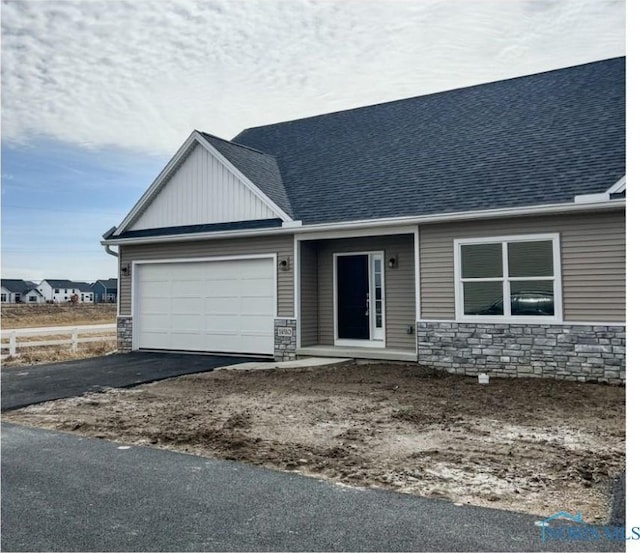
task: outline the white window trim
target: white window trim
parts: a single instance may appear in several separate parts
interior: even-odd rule
[[[560,239],[559,233],[514,235],[502,236],[493,236],[474,238],[454,239],[454,267],[455,289],[455,310],[457,322],[531,324],[555,324],[563,322],[563,306]],[[555,315],[551,317],[541,316],[537,317],[525,316],[506,316],[464,315],[463,284],[461,276],[461,245],[467,245],[493,243],[502,243],[503,276],[499,279],[503,281],[503,298],[509,297],[508,280],[540,280],[540,278],[526,277],[509,278],[507,268],[508,260],[505,254],[508,242],[544,241],[550,240],[553,248],[554,286],[554,305]],[[494,281],[498,279],[490,278],[488,279],[473,279],[480,281]]]

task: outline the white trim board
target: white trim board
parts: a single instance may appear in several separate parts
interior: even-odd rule
[[[347,237],[346,231],[360,230],[362,236],[370,236],[381,235],[395,227],[433,224],[472,220],[481,220],[514,217],[618,210],[626,207],[626,199],[589,203],[568,203],[538,206],[431,215],[427,216],[364,220],[336,223],[325,223],[292,228],[275,228],[210,232],[195,234],[186,234],[120,239],[115,237],[100,242],[104,245],[117,245],[188,241],[238,237],[242,238],[282,234],[295,234],[301,239],[313,239],[311,233],[324,232],[319,238],[331,237],[330,231],[337,231],[335,237]],[[412,233],[403,229],[395,233]]]
[[[574,203],[584,203],[603,202],[610,201],[610,195],[622,192],[626,190],[626,176],[624,176],[604,192],[600,193],[576,195],[574,198]]]
[[[565,320],[561,322],[546,322],[526,323],[515,321],[503,322],[505,321],[498,321],[478,322],[478,324],[522,325],[527,326],[535,325],[536,324],[550,326],[619,326],[626,327],[626,322],[597,322],[569,321]],[[447,319],[418,319],[416,323],[429,323],[464,324],[474,324],[474,321],[466,321]]]
[[[626,191],[626,175],[623,177],[607,190],[607,193],[610,194],[620,193],[621,192]]]

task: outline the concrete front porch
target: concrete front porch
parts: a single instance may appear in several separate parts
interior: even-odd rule
[[[303,356],[318,357],[330,357],[364,359],[404,361],[409,362],[417,362],[417,353],[414,351],[401,349],[379,348],[371,348],[340,346],[319,345],[301,347],[296,349],[296,355],[299,357]]]

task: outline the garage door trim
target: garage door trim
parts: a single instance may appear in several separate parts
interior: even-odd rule
[[[273,281],[273,316],[275,320],[278,316],[278,286],[277,263],[277,253],[272,253],[268,254],[235,255],[204,257],[165,258],[159,259],[139,260],[131,262],[131,307],[132,329],[132,350],[139,350],[139,343],[137,317],[137,300],[136,296],[138,284],[137,279],[137,267],[141,265],[150,265],[209,262],[238,261],[245,260],[268,259],[272,259]]]

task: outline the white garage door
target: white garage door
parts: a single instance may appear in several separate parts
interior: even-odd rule
[[[272,258],[260,259],[144,264],[136,265],[134,300],[136,307],[134,315],[134,338],[137,348],[242,353],[273,354],[273,328],[275,313],[275,301],[274,262]]]

